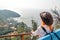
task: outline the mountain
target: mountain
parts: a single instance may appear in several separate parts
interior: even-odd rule
[[[0,10],[0,35],[4,35],[10,33],[10,32],[14,32],[14,29],[10,28],[10,25],[8,24],[13,23],[11,26],[14,24],[18,23],[13,20],[9,18],[14,18],[22,16],[21,15],[13,11],[7,10]],[[8,19],[10,20],[7,20]]]
[[[0,18],[6,19],[12,17],[12,18],[19,17],[21,16],[17,13],[13,11],[7,10],[0,10]]]

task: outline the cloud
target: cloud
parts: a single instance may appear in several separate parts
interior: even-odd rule
[[[60,5],[59,0],[0,0],[0,8],[33,8],[44,9],[48,9],[54,7],[56,5],[60,7],[59,3]]]

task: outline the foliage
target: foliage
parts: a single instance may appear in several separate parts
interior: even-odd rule
[[[38,25],[37,24],[33,19],[32,22],[32,27],[34,28],[31,28],[35,31],[36,30]],[[38,38],[35,36],[33,36],[32,40],[36,40]]]
[[[21,22],[17,24],[17,30],[18,34],[22,33],[26,33],[31,31],[31,28],[27,26],[24,22]],[[24,36],[24,40],[30,40],[30,36],[26,35]]]
[[[60,10],[57,10],[55,7],[55,10],[51,9],[51,11],[57,16],[54,16],[55,20],[55,29],[56,29],[60,28]]]
[[[17,32],[20,33],[25,32],[29,32],[31,30],[30,27],[29,27],[23,22],[22,22],[18,24],[17,27]]]
[[[37,24],[33,19],[32,21],[32,25],[34,32],[37,28]]]
[[[5,35],[5,34],[15,31],[13,29],[9,28],[0,27],[0,35]]]

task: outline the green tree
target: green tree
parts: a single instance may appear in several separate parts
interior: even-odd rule
[[[35,31],[36,30],[38,25],[37,24],[33,19],[32,22],[32,27],[34,28],[31,28]],[[32,40],[36,40],[38,38],[35,36],[33,36]]]
[[[24,32],[28,32],[31,31],[31,28],[27,26],[24,22],[21,22],[17,24],[17,31],[20,33]]]
[[[25,32],[25,33],[30,32],[31,28],[27,26],[24,22],[21,22],[17,24],[17,30],[18,34]],[[30,36],[26,35],[24,37],[25,40],[29,40],[30,38]]]
[[[37,23],[37,21],[36,23],[33,19],[32,21],[32,25],[34,32],[36,30],[38,26]]]
[[[55,15],[54,14],[55,22],[55,29],[56,29],[60,28],[60,10],[57,10],[55,7],[54,11],[52,8],[51,10]]]

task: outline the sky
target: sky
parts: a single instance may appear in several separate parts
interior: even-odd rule
[[[60,0],[0,0],[0,9],[7,9],[12,10],[25,9],[31,9],[29,8],[36,9],[48,9],[56,7],[54,6],[60,7]]]

